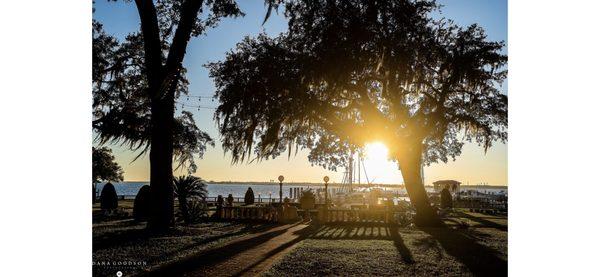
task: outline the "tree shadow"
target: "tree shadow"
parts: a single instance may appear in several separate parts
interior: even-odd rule
[[[285,243],[270,251],[265,254],[261,259],[239,271],[232,276],[240,276],[247,271],[250,270],[265,261],[288,248],[307,238],[314,232],[313,228],[308,227],[301,230],[293,232],[296,235],[298,235],[298,237],[290,241]]]
[[[93,238],[93,251],[95,251],[119,245],[120,246],[142,240],[148,239],[154,235],[153,233],[144,228],[145,229],[130,229],[103,234]]]
[[[310,235],[310,239],[323,240],[388,240],[393,241],[394,245],[403,261],[410,264],[415,263],[412,254],[404,242],[400,234],[397,226],[389,226],[373,224],[365,225],[367,224],[340,224],[338,225],[334,225],[322,226]]]
[[[204,268],[209,268],[214,265],[226,260],[236,255],[241,252],[254,248],[284,233],[289,229],[297,225],[296,223],[285,228],[267,232],[266,233],[243,240],[237,241],[232,243],[195,254],[165,265],[155,269],[150,272],[143,273],[142,276],[178,276],[188,272],[201,270]],[[283,245],[273,250],[272,249],[273,255],[284,249]],[[267,254],[265,259],[269,257]]]
[[[410,251],[405,244],[399,233],[398,227],[393,226],[389,228],[389,232],[392,239],[397,250],[401,256],[404,262],[411,264],[415,262]]]
[[[443,228],[421,228],[422,231],[426,233],[439,242],[446,252],[458,260],[463,264],[476,276],[507,276],[507,261],[503,259],[499,258],[500,252],[482,245],[460,231],[442,227]]]
[[[116,246],[122,246],[144,240],[155,238],[175,236],[192,236],[194,235],[184,234],[177,230],[172,230],[165,233],[155,233],[145,228],[138,229],[129,229],[118,231],[108,232],[93,238],[93,251],[104,249]],[[237,231],[222,234],[209,237],[196,239],[195,243],[168,253],[161,255],[161,257],[167,257],[178,252],[186,250],[195,247],[199,245],[209,243],[221,239],[246,233],[254,233],[266,231],[277,226],[271,223],[270,225],[261,225],[257,227],[253,225],[248,225]],[[231,228],[240,224],[232,224],[234,225],[216,227],[215,230]]]
[[[463,217],[478,223],[484,226],[485,227],[489,227],[499,229],[497,230],[507,231],[508,227],[507,225],[500,224],[483,218],[481,217],[474,216],[466,213],[457,211],[455,214],[461,217]]]
[[[247,226],[240,230],[235,232],[227,233],[206,238],[195,239],[195,242],[184,247],[163,254],[155,258],[148,261],[149,264],[153,264],[155,262],[159,261],[164,260],[169,257],[196,247],[226,238],[244,234],[252,234],[260,232],[267,231],[278,226],[276,225],[268,225],[266,226],[262,226],[258,228],[253,228],[253,226]]]

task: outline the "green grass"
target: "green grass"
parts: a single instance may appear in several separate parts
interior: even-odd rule
[[[445,219],[449,227],[441,228],[394,228],[382,226],[320,226],[317,231],[298,244],[296,248],[273,266],[265,275],[270,276],[320,276],[324,275],[363,276],[466,276],[474,275],[495,276],[505,276],[507,271],[507,244],[506,217],[501,217],[462,212],[458,212]]]

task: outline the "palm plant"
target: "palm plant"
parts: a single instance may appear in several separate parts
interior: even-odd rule
[[[205,203],[208,192],[205,184],[202,179],[191,175],[186,176],[180,176],[174,179],[173,183],[175,196],[177,197],[179,204],[179,208],[181,216],[186,224],[192,223],[197,217],[197,213],[204,212],[200,209],[197,209],[197,203]],[[190,210],[190,203],[193,203],[194,209]],[[200,205],[205,207],[207,205]],[[194,214],[191,213],[193,210]]]

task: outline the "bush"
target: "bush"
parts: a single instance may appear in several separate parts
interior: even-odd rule
[[[139,190],[135,198],[134,203],[133,212],[133,216],[136,221],[147,221],[149,217],[150,211],[149,212],[150,206],[150,185],[143,185]]]
[[[186,224],[195,223],[195,215],[192,213],[196,213],[200,206],[206,206],[206,201],[207,193],[206,184],[200,178],[189,175],[187,176],[181,176],[174,179],[174,191],[179,203],[180,216]],[[197,202],[201,204],[193,203],[191,202]],[[192,212],[190,208],[195,210]]]
[[[312,190],[306,190],[302,191],[300,200],[301,208],[306,210],[309,209],[313,209],[315,205],[315,196]]]
[[[254,192],[253,191],[251,187],[248,187],[248,189],[245,194],[244,201],[245,205],[249,205],[254,204],[255,200]]]
[[[118,200],[117,196],[116,191],[113,185],[109,182],[110,183],[105,184],[101,192],[100,201],[102,211],[103,210],[115,210],[118,206]]]
[[[448,189],[446,188],[444,188],[441,192],[441,198],[440,200],[441,204],[441,208],[453,208],[452,197]]]
[[[187,202],[188,224],[191,224],[199,222],[204,218],[208,217],[208,207],[206,203],[206,202],[199,198],[197,198]]]

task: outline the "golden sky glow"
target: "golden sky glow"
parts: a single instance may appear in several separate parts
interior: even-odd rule
[[[208,180],[223,181],[258,181],[262,182],[276,179],[280,175],[284,175],[287,182],[321,182],[323,175],[329,175],[334,183],[341,182],[343,174],[343,169],[334,172],[315,166],[311,166],[307,159],[308,151],[299,151],[298,156],[293,156],[288,160],[287,155],[258,163],[243,163],[231,166],[229,154],[224,155],[220,147],[208,148],[205,158],[198,161],[199,168],[196,175]],[[451,160],[447,163],[434,164],[424,169],[425,175],[425,182],[429,185],[434,181],[442,179],[453,179],[473,185],[486,182],[490,185],[507,185],[507,145],[501,144],[494,145],[485,155],[482,148],[475,145],[466,143],[462,155],[455,161]],[[366,146],[366,155],[364,163],[369,179],[379,183],[395,184],[402,183],[402,176],[395,162],[389,161],[385,158],[387,149],[382,143],[373,143]],[[143,157],[132,163],[135,153],[119,147],[113,148],[118,163],[125,169],[125,181],[149,181],[149,164],[147,156]],[[366,182],[363,172],[361,172],[362,183]],[[186,172],[175,172],[175,175],[181,175]]]

